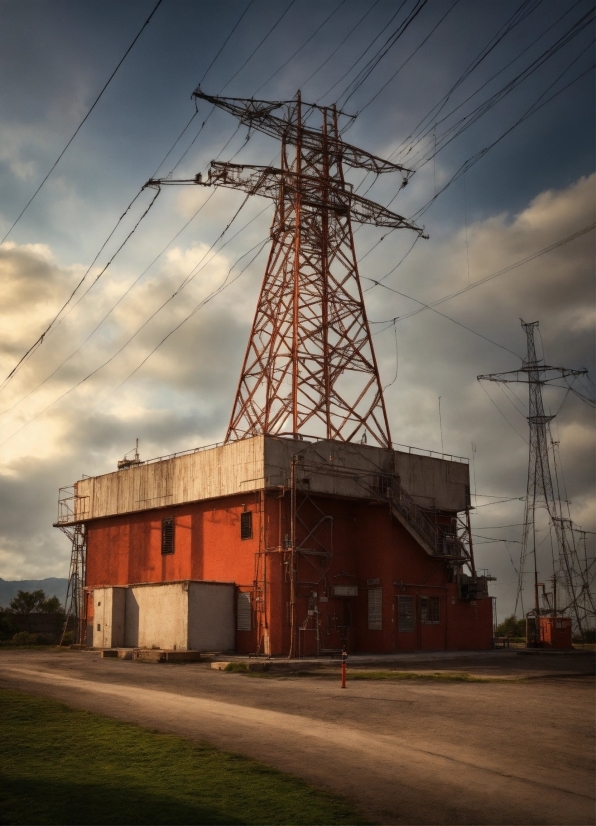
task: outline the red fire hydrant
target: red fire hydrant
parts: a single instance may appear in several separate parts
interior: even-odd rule
[[[341,673],[341,688],[344,689],[346,688],[347,658],[347,653],[344,648],[342,652]]]

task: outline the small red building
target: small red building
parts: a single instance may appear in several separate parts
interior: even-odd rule
[[[248,654],[310,656],[340,651],[385,653],[420,650],[490,649],[493,643],[493,610],[485,578],[475,575],[466,519],[469,502],[469,471],[466,461],[337,441],[314,441],[266,435],[131,465],[109,474],[79,481],[75,486],[74,507],[57,525],[85,525],[87,643],[91,646],[96,628],[93,592],[99,589],[191,582],[234,583],[236,597],[232,602],[236,652]],[[174,612],[178,609],[163,599],[144,611]],[[127,630],[122,638],[125,646],[139,645]]]

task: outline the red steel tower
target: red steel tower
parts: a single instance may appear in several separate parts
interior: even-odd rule
[[[271,230],[271,247],[226,438],[226,442],[262,434],[310,435],[344,441],[365,440],[383,447],[391,447],[390,430],[359,277],[351,221],[392,229],[408,228],[422,235],[422,230],[402,217],[357,194],[344,176],[344,166],[362,169],[377,174],[399,171],[406,185],[409,171],[342,141],[336,108],[303,103],[299,92],[294,101],[282,102],[213,97],[197,89],[193,95],[233,114],[242,123],[281,140],[281,167],[211,162],[206,181],[199,175],[189,180],[149,180],[148,185],[192,184],[227,187],[274,199],[276,208]],[[323,123],[315,129],[309,121],[318,116]]]

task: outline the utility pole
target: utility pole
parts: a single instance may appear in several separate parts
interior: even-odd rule
[[[537,358],[534,336],[540,322],[520,322],[527,337],[527,353],[520,370],[477,376],[479,382],[484,380],[502,383],[524,383],[528,385],[529,403],[528,419],[529,431],[529,456],[526,499],[519,574],[518,599],[523,587],[523,578],[526,559],[531,556],[533,567],[534,607],[527,615],[529,628],[528,643],[538,644],[540,638],[539,617],[542,613],[563,614],[566,609],[573,614],[577,629],[583,637],[585,617],[595,615],[593,599],[585,597],[588,584],[582,573],[574,542],[569,542],[566,532],[572,528],[571,520],[562,520],[561,498],[557,483],[556,496],[553,486],[551,466],[556,470],[554,447],[550,432],[550,422],[556,417],[545,414],[541,388],[558,379],[574,378],[586,374],[587,370],[577,370],[546,365],[543,358]],[[556,582],[554,586],[555,603],[552,609],[542,609],[539,600],[539,580],[536,534],[536,511],[540,508],[545,508],[557,542],[560,568],[567,593],[567,605],[556,611]],[[558,574],[553,569],[553,578]],[[591,600],[591,605],[585,604]]]
[[[352,230],[352,221],[392,229],[407,228],[424,237],[423,230],[399,215],[357,194],[344,177],[345,166],[378,174],[399,173],[403,187],[411,172],[343,141],[337,119],[344,115],[335,108],[305,103],[300,96],[286,102],[217,97],[205,94],[198,88],[193,95],[235,116],[241,124],[281,140],[280,167],[211,162],[207,175],[185,180],[162,179],[149,181],[145,186],[185,185],[222,186],[270,198],[275,202],[270,252],[228,428],[226,442],[262,434],[310,435],[349,442],[368,434],[372,443],[389,449],[392,445],[389,424],[361,287]]]

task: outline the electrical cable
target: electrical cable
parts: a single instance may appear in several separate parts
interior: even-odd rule
[[[89,117],[108,87],[124,61],[134,46],[160,5],[163,0],[158,0],[155,6],[119,62],[80,123],[52,166],[18,216],[0,242],[0,244],[4,243],[27,210],[50,176]]]
[[[336,7],[325,19],[300,47],[260,86],[254,93],[253,97],[257,95],[281,70],[291,62],[294,58],[316,35],[326,24],[345,4],[348,0],[340,0],[339,4]]]
[[[436,30],[443,22],[460,1],[461,0],[454,0],[454,2],[422,41],[404,62],[399,67],[380,89],[376,93],[363,107],[358,110],[358,115],[362,114],[378,97],[395,78],[407,64],[417,53],[424,45]]]
[[[539,3],[528,12],[527,8],[531,0],[524,0],[511,16],[468,66],[444,96],[431,109],[414,128],[410,134],[403,140],[389,157],[390,159],[400,152],[401,148],[409,141],[417,136],[419,130],[428,119],[434,122],[443,108],[456,90],[478,67],[505,37],[509,34],[530,14],[535,10]]]
[[[297,0],[292,0],[281,15],[249,56],[235,73],[227,82],[224,87],[223,86],[219,93],[220,95],[230,84],[245,67],[250,61],[254,55],[268,38],[294,5]]]
[[[372,73],[386,55],[393,47],[405,32],[427,3],[429,0],[416,0],[416,4],[404,21],[392,35],[387,39],[385,43],[377,53],[360,72],[340,97],[341,105],[344,106]]]
[[[576,24],[551,47],[512,80],[466,115],[439,135],[436,148],[429,155],[429,150],[420,149],[408,162],[417,170],[421,168],[453,141],[474,124],[540,68],[562,48],[570,43],[594,18],[593,14],[591,19],[583,20],[582,25]],[[535,106],[541,99],[592,45],[592,41],[565,69],[535,102]],[[422,160],[415,161],[416,157],[422,153]]]
[[[466,292],[539,257],[560,247],[580,237],[589,232],[594,230],[596,226],[595,222],[568,236],[524,258],[519,260],[496,272],[475,281],[466,287],[432,302],[430,302],[424,307],[405,314],[399,317],[399,320],[403,320],[445,302]],[[383,278],[387,277],[393,271],[389,271]],[[379,284],[384,279],[380,279]]]
[[[36,414],[33,417],[0,443],[0,448],[55,404],[64,398],[97,373],[117,356],[131,340],[135,337],[142,327],[141,327],[125,345],[102,364],[50,403]],[[144,360],[118,387],[113,390],[102,400],[102,404],[114,392],[138,370],[152,354],[157,349],[164,343],[167,338],[206,303],[217,294],[222,291],[225,287],[221,286],[203,301],[202,304],[195,308],[186,319],[185,319],[164,338]],[[261,246],[258,255],[269,240],[268,237],[255,246]],[[254,259],[254,257],[239,274],[232,280],[228,286],[236,280],[247,268]],[[245,253],[239,260],[249,253]],[[233,267],[228,273],[227,279]]]
[[[223,283],[208,296],[204,299],[180,322],[171,330],[167,334],[126,378],[103,399],[101,403],[102,404],[128,381],[171,336],[208,303],[239,279],[249,266],[256,260],[270,240],[270,236],[266,236],[266,238],[259,242],[248,251],[241,256],[230,269]],[[229,283],[228,279],[232,271],[239,261],[258,248],[259,248],[257,252],[253,257],[239,272]]]
[[[411,220],[416,220],[422,216],[430,207],[438,197],[473,166],[486,154],[513,130],[527,119],[553,100],[594,69],[594,65],[592,65],[561,89],[554,93],[539,105],[537,105],[542,95],[532,105],[518,120],[490,144],[469,158],[462,165],[442,189],[431,198],[424,207],[419,210],[412,216]]]
[[[353,27],[330,55],[326,59],[301,85],[304,87],[329,61],[349,38],[353,32],[357,29],[364,20],[373,10],[381,0],[375,0],[375,1]]]
[[[410,144],[410,148],[406,151],[401,149],[405,142],[404,140],[395,151],[389,156],[389,160],[396,155],[400,153],[409,154],[413,148],[432,132],[438,124],[442,123],[470,100],[484,88],[518,60],[544,37],[550,30],[558,25],[562,19],[570,13],[577,6],[584,0],[578,0],[575,4],[564,12],[555,22],[550,25],[537,37],[510,61],[502,67],[448,114],[439,120],[437,118],[440,111],[436,113],[432,123],[419,132],[414,143]],[[442,109],[453,92],[460,84],[466,73],[463,74],[445,97],[441,105],[440,109]],[[508,30],[508,33],[526,17],[517,20],[514,26]],[[425,119],[426,120],[427,115],[414,130],[414,134]],[[535,10],[537,6],[528,12],[527,16]],[[410,140],[412,135],[405,140]]]
[[[500,414],[505,420],[514,432],[527,444],[527,439],[521,434],[519,432],[497,405],[481,382],[479,382],[480,386],[483,390],[491,402],[496,408]]]
[[[422,305],[423,309],[429,309],[446,319],[482,338],[490,343],[495,345],[517,357],[522,358],[518,354],[501,344],[476,331],[464,324],[436,310],[431,306],[424,303],[406,294],[374,280],[363,276],[367,280],[372,281],[373,283],[401,296]],[[381,320],[377,321],[369,320],[369,324],[388,324],[381,332],[389,328],[392,323],[394,327],[397,321],[404,317],[397,316],[391,319]]]
[[[347,71],[325,92],[317,99],[317,103],[332,92],[352,71],[364,57],[369,50],[387,29],[398,15],[405,4],[408,0],[402,0],[402,1],[397,10],[392,16],[386,24],[384,24],[381,30],[373,39],[359,57],[355,60]]]
[[[23,355],[12,369],[7,375],[0,386],[0,392],[4,389],[20,368],[43,342],[51,332],[54,327],[59,325],[63,311],[67,308],[86,279],[99,256],[116,231],[118,227],[141,194],[143,190],[140,190],[130,203],[119,219],[80,280],[72,291],[68,298],[42,333]],[[148,207],[137,222],[132,231],[126,238],[112,258],[119,252],[151,208],[157,196],[154,196]],[[110,264],[111,260],[103,269],[99,276],[94,279],[94,284]]]
[[[93,329],[75,350],[65,359],[47,376],[37,385],[15,402],[11,406],[0,412],[1,416],[13,409],[36,391],[50,379],[67,363],[77,354],[97,331],[142,278],[157,261],[198,215],[217,191],[214,189],[203,203],[192,216],[150,263],[120,296],[116,302],[96,325]]]
[[[207,75],[221,54],[226,45],[236,30],[242,20],[253,4],[254,0],[250,0],[247,6],[238,19],[236,23],[226,38],[222,45],[200,79],[198,86],[203,83]]]

